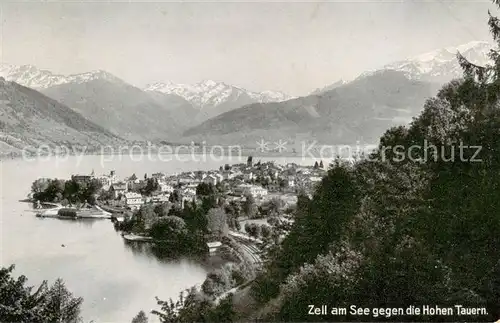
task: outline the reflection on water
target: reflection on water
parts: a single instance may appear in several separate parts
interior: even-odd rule
[[[158,257],[153,251],[153,247],[152,249],[151,243],[136,242],[132,241],[128,241],[124,240],[124,245],[126,249],[136,256],[142,256],[153,257],[160,261],[167,262],[172,259],[165,259],[167,258]]]
[[[109,220],[103,219],[95,219],[87,218],[81,219],[61,218],[50,218],[38,217],[36,218],[42,221],[62,221],[74,223],[75,226],[78,226],[88,228],[92,228],[96,223],[101,222],[110,222]]]
[[[45,280],[52,282],[59,277],[63,279],[73,294],[84,298],[82,312],[85,322],[130,322],[140,309],[148,312],[156,308],[155,295],[162,299],[177,298],[180,291],[203,282],[207,272],[207,262],[184,257],[173,259],[145,244],[125,244],[123,239],[109,220],[95,219],[62,220],[50,218],[37,218],[29,203],[19,202],[25,199],[30,190],[32,182],[40,177],[55,178],[69,178],[73,174],[85,174],[95,170],[96,174],[108,173],[113,169],[122,178],[135,174],[160,172],[171,173],[182,171],[217,169],[229,161],[225,160],[201,162],[197,161],[181,161],[157,162],[145,160],[140,162],[127,159],[102,161],[101,156],[82,156],[56,161],[30,161],[16,160],[0,161],[0,265],[16,264],[15,275],[25,274],[29,279],[28,285],[36,285]],[[294,162],[303,163],[300,158],[286,160],[274,157],[279,163]],[[156,322],[150,316],[150,323]]]
[[[192,256],[180,255],[177,253],[164,247],[160,247],[153,243],[142,242],[132,241],[123,240],[125,248],[129,251],[135,256],[144,256],[156,259],[160,263],[166,264],[169,263],[177,263],[182,260],[187,259],[192,261],[208,269],[208,270],[212,269],[211,262],[207,261],[207,257],[201,256]]]

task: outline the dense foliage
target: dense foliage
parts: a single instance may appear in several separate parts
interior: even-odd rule
[[[380,139],[379,149],[354,164],[336,161],[311,198],[301,194],[295,213],[295,223],[284,241],[271,253],[265,270],[252,285],[253,298],[260,303],[259,309],[248,314],[243,320],[284,321],[374,321],[374,316],[324,315],[308,315],[309,304],[347,307],[352,304],[367,307],[403,307],[423,305],[485,307],[488,315],[379,317],[375,320],[418,321],[497,321],[500,317],[500,261],[496,253],[500,246],[500,128],[500,54],[498,50],[491,50],[492,65],[482,67],[473,65],[458,53],[459,61],[465,71],[463,79],[453,81],[443,87],[436,97],[428,100],[422,113],[408,126],[389,129]],[[495,41],[500,48],[500,20],[490,15],[489,25]],[[248,216],[251,212],[248,203],[241,211]],[[181,321],[190,321],[191,317],[180,312]],[[234,314],[229,312],[224,321],[232,321]],[[249,231],[258,229],[248,226]]]
[[[148,323],[148,317],[147,317],[145,312],[141,310],[132,320],[131,323]]]
[[[94,179],[87,182],[81,182],[73,180],[65,180],[41,178],[32,183],[32,188],[33,198],[42,202],[60,202],[64,205],[70,203],[83,203],[87,202],[94,205],[96,200],[95,196],[100,192],[102,185],[98,180]]]
[[[380,140],[379,150],[354,165],[338,163],[332,166],[311,200],[299,202],[295,225],[268,266],[268,270],[253,285],[254,295],[263,305],[262,318],[281,321],[360,320],[360,316],[310,316],[307,310],[309,304],[328,304],[345,308],[352,304],[373,307],[403,307],[428,304],[443,306],[463,305],[473,307],[487,307],[488,315],[457,317],[428,316],[407,317],[403,320],[497,320],[500,315],[500,275],[499,260],[495,252],[500,246],[498,231],[500,227],[500,111],[498,107],[500,59],[496,51],[492,51],[493,66],[482,68],[472,65],[459,55],[459,59],[466,71],[464,79],[451,82],[442,89],[437,96],[427,102],[422,113],[408,126],[389,129]],[[496,41],[500,41],[500,24],[492,16],[490,25]],[[399,145],[406,154],[397,154],[393,148]]]
[[[170,299],[169,301],[164,301],[158,300],[158,305],[162,308],[158,311],[153,311],[153,314],[157,315],[162,323],[198,322],[232,322],[236,321],[238,317],[237,314],[233,309],[232,299],[231,294],[222,300],[216,306],[211,299],[198,291],[194,288],[193,288],[185,292],[181,292],[179,299],[175,302]]]
[[[36,289],[32,286],[26,286],[27,279],[24,275],[17,278],[12,277],[14,266],[0,269],[0,322],[18,322],[33,323],[60,322],[75,323],[81,321],[80,313],[80,309],[83,299],[74,297],[67,289],[63,281],[59,279],[50,287],[45,281]]]

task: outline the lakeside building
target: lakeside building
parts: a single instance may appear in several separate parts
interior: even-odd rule
[[[209,185],[213,185],[215,186],[218,182],[218,178],[212,174],[207,175],[202,181],[204,183]]]
[[[111,173],[106,175],[106,174],[96,177],[96,178],[100,183],[101,184],[103,189],[108,190],[111,186],[113,184],[117,182],[117,178],[114,170],[109,172]]]
[[[175,188],[171,185],[163,183],[159,183],[160,191],[164,193],[173,193],[174,189]]]
[[[160,182],[165,180],[166,178],[166,174],[159,172],[161,173],[153,173],[151,176],[151,178],[158,180]]]
[[[183,196],[196,196],[196,191],[195,187],[184,187],[186,188],[182,188],[180,191]]]
[[[216,254],[218,249],[222,246],[222,243],[219,241],[215,241],[213,242],[208,242],[207,245],[208,249],[209,247],[209,252],[210,256],[212,256]]]
[[[236,187],[235,187],[233,191],[235,195],[240,195],[240,196],[249,194],[253,196],[254,197],[260,197],[267,196],[268,192],[265,188],[262,187],[257,185],[245,184],[241,184]]]
[[[88,175],[82,175],[76,174],[78,175],[72,175],[70,179],[79,184],[82,184],[90,182],[95,177],[93,171],[92,174]]]
[[[144,204],[144,200],[141,194],[140,194],[133,192],[128,192],[124,194],[124,198],[126,206],[131,208],[132,209],[136,209],[140,208],[140,206]]]
[[[183,174],[178,177],[178,184],[196,184],[201,182],[201,181],[198,177],[197,179],[194,173],[189,173],[187,174]]]
[[[169,194],[157,194],[159,195],[155,195],[149,198],[146,198],[146,202],[159,203],[161,203],[168,202],[169,198]]]
[[[112,192],[114,199],[120,198],[119,197],[119,196],[124,194],[128,191],[127,188],[127,184],[125,183],[115,183],[111,185],[110,190]]]

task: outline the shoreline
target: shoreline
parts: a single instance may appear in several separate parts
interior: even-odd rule
[[[329,159],[333,160],[336,156],[342,158],[347,158],[340,154],[336,154],[330,150],[328,156],[324,156],[324,152],[316,150],[307,151],[306,153],[299,151],[286,151],[282,152],[272,151],[263,151],[253,148],[244,148],[237,150],[231,150],[227,147],[223,150],[217,149],[216,153],[210,151],[214,146],[206,146],[201,149],[196,149],[192,151],[187,150],[172,152],[163,152],[157,149],[151,149],[147,151],[143,151],[139,152],[131,150],[126,150],[109,152],[95,151],[90,152],[86,151],[72,152],[65,154],[59,154],[55,153],[49,154],[29,154],[23,155],[22,153],[14,154],[0,154],[0,162],[11,160],[20,160],[27,159],[31,161],[50,158],[55,158],[62,160],[70,157],[87,156],[99,156],[103,157],[108,156],[130,157],[135,156],[158,157],[163,156],[189,155],[196,156],[209,156],[227,159],[239,159],[246,158],[250,156],[254,158],[267,158],[271,157],[282,158],[302,158],[302,160],[315,159]],[[207,158],[198,161],[205,161],[209,158]],[[157,160],[160,161],[170,161],[168,160]],[[342,147],[341,144],[336,147]]]

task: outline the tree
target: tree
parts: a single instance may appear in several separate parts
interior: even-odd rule
[[[278,181],[279,187],[283,189],[283,188],[287,187],[288,184],[286,180],[282,178],[278,179]]]
[[[245,195],[245,200],[242,205],[242,210],[246,217],[253,218],[257,215],[257,207],[255,202],[255,198],[250,194],[246,194],[248,195]]]
[[[175,190],[170,194],[169,198],[169,202],[174,203],[179,203],[182,199],[181,193],[177,190]]]
[[[145,204],[140,207],[140,209],[136,212],[135,217],[140,227],[142,230],[140,231],[145,231],[149,230],[152,226],[158,219],[158,214],[154,211],[156,211],[156,207],[152,204]]]
[[[155,222],[149,231],[151,237],[156,240],[160,241],[165,240],[181,240],[185,238],[188,233],[185,222],[182,218],[174,216],[168,216],[159,219],[156,223]]]
[[[279,214],[279,212],[285,205],[285,201],[277,197],[275,197],[271,199],[268,204],[268,213],[271,215],[275,215]]]
[[[215,237],[219,238],[227,235],[228,231],[227,217],[225,212],[220,208],[213,208],[208,211],[207,217],[207,227],[209,232]]]
[[[283,241],[280,249],[270,264],[270,270],[257,283],[254,290],[258,298],[264,301],[276,296],[279,291],[279,287],[284,281],[288,275],[296,271],[305,263],[313,263],[318,256],[327,252],[330,246],[340,240],[347,224],[351,222],[359,209],[362,195],[353,170],[348,164],[337,161],[320,184],[313,197],[313,201],[309,201],[307,196],[299,195],[295,222],[290,232]]]
[[[31,322],[35,323],[50,322],[67,322],[71,323],[80,321],[80,309],[83,299],[81,298],[74,298],[70,292],[65,287],[63,282],[59,278],[49,289],[45,280],[36,290],[31,286],[26,286],[27,279],[25,276],[21,276],[16,279],[11,276],[14,269],[14,265],[9,267],[0,269],[0,322]]]
[[[241,211],[241,208],[239,203],[233,200],[234,201],[231,201],[226,205],[224,209],[225,211],[229,216],[231,218],[237,219],[240,215]]]
[[[208,196],[215,196],[216,192],[215,187],[211,184],[204,183],[200,183],[196,188],[196,195],[199,196],[207,197]]]
[[[211,195],[203,197],[202,196],[201,202],[202,200],[201,208],[205,214],[209,212],[210,209],[218,207],[217,206],[217,199],[215,195]]]
[[[272,231],[272,229],[267,225],[263,224],[261,227],[261,235],[263,239],[267,239],[271,237]]]
[[[56,179],[37,179],[32,185],[33,198],[37,200],[48,202],[58,202],[63,199],[64,194],[65,190],[65,181]]]
[[[168,301],[163,301],[157,298],[157,302],[162,308],[158,311],[153,311],[153,314],[158,316],[161,323],[201,322],[217,323],[220,322],[234,322],[237,318],[237,313],[234,312],[232,301],[232,294],[221,300],[217,306],[207,296],[200,293],[194,287],[181,293],[179,299],[175,302],[171,299]]]
[[[203,292],[207,295],[212,296],[217,296],[228,290],[232,288],[231,269],[224,266],[220,269],[214,270],[208,274],[206,279],[201,287]]]
[[[145,313],[145,312],[141,310],[137,315],[133,318],[131,323],[148,323],[148,318]]]
[[[322,160],[321,159],[319,166],[319,168],[324,169],[324,165]]]
[[[59,277],[49,289],[46,295],[45,308],[43,312],[44,317],[47,319],[47,322],[69,322],[67,323],[79,322],[80,316],[80,310],[83,300],[82,298],[74,298],[72,294],[67,289],[63,281]]]
[[[261,226],[258,225],[254,223],[246,223],[245,226],[245,232],[246,232],[251,236],[258,239],[261,233]]]
[[[183,218],[186,222],[186,224],[190,232],[194,234],[204,234],[207,230],[208,220],[205,213],[204,209],[198,206],[195,202],[190,202],[192,203],[187,203],[181,213]]]
[[[158,182],[157,179],[153,178],[149,178],[148,180],[147,178],[146,186],[144,187],[140,190],[142,194],[150,196],[153,192],[158,191],[160,187]]]
[[[233,222],[234,226],[233,228],[237,231],[240,231],[241,229],[241,225],[240,223],[236,218]]]
[[[319,166],[317,161],[315,161],[314,168],[315,169],[317,169]]]
[[[165,202],[160,204],[159,204],[154,207],[154,213],[159,217],[163,217],[168,215],[172,205],[170,202]]]
[[[48,188],[50,181],[50,179],[45,178],[41,178],[36,180],[32,183],[31,190],[31,192],[34,194],[38,194],[42,193]]]

